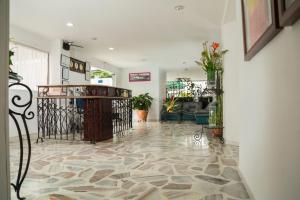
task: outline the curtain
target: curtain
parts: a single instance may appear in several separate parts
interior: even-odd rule
[[[48,53],[32,48],[18,44],[10,44],[10,49],[15,53],[13,57],[12,58],[13,66],[11,67],[13,71],[17,73],[21,76],[23,77],[22,83],[23,83],[29,86],[32,90],[36,91],[38,85],[43,85],[47,84],[48,74]]]

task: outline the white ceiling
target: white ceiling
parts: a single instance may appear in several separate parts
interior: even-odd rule
[[[174,69],[192,67],[196,67],[194,60],[199,58],[202,46],[202,42],[206,40],[219,40],[219,28],[222,20],[225,4],[225,0],[46,0],[11,0],[11,23],[17,26],[53,39],[66,39],[78,42],[85,46],[84,51],[95,57],[120,67],[159,67],[167,69]],[[185,9],[178,12],[173,8],[177,5],[184,5]],[[71,28],[66,26],[66,22],[72,22],[75,26]],[[107,47],[114,47],[115,51],[109,51]],[[93,36],[99,39],[96,41],[92,40]]]

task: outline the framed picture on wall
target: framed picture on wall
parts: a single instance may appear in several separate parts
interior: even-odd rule
[[[60,65],[64,67],[69,68],[70,64],[70,57],[69,57],[65,55],[61,54],[61,56]]]
[[[68,80],[69,78],[69,68],[63,67],[62,70],[62,79],[64,80]]]
[[[278,19],[277,4],[276,0],[242,0],[242,10],[243,30],[244,46],[244,50],[245,60],[248,61],[252,59],[255,55],[271,41],[281,30]]]
[[[69,84],[69,80],[62,80],[62,85],[68,85]]]
[[[151,73],[149,72],[141,72],[139,73],[129,73],[129,82],[140,82],[151,81]]]
[[[85,75],[85,79],[86,81],[90,81],[90,71],[86,71]]]
[[[91,66],[89,62],[86,62],[85,72],[86,71],[91,71]]]
[[[85,73],[86,63],[82,61],[78,60],[74,58],[70,58],[70,71],[72,71],[80,73]]]
[[[293,25],[300,17],[300,0],[276,0],[278,1],[279,17],[281,27]]]

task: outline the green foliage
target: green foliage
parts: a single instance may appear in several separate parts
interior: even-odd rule
[[[217,96],[217,102],[216,117],[216,125],[219,126],[223,126],[223,96],[221,95],[219,96]]]
[[[204,42],[206,43],[203,43],[203,50],[201,54],[201,58],[200,61],[196,61],[197,64],[201,66],[203,70],[207,73],[212,71],[223,70],[222,66],[223,60],[223,56],[229,51],[227,50],[220,50],[220,48],[219,43],[215,43],[215,41],[212,45],[208,46],[208,42]]]
[[[217,112],[214,112],[211,116],[210,115],[208,120],[210,125],[217,125]]]
[[[150,93],[144,93],[146,94],[141,94],[137,96],[132,97],[131,101],[132,107],[135,110],[143,110],[148,111],[152,104],[153,98],[148,94]]]
[[[94,70],[92,71],[91,72],[91,78],[112,78],[112,74],[108,72],[101,70]]]
[[[14,56],[14,52],[10,50],[9,51],[9,65],[13,65],[12,60],[12,56]]]

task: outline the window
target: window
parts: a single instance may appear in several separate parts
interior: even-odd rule
[[[91,84],[96,84],[100,85],[113,86],[113,74],[110,72],[93,67],[91,69]]]
[[[33,90],[37,90],[37,86],[39,85],[43,85],[47,84],[48,77],[49,57],[48,53],[32,48],[18,44],[13,43],[15,44],[10,44],[10,49],[15,53],[13,57],[12,58],[13,66],[11,67],[13,71],[17,73],[21,76],[23,77],[22,83],[26,84],[27,85]]]

